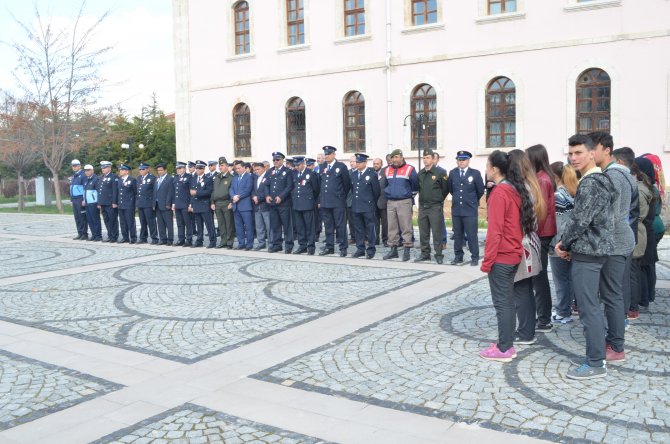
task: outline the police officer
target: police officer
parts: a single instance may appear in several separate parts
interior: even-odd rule
[[[176,175],[173,180],[174,192],[174,198],[172,206],[177,222],[178,240],[174,245],[177,246],[191,246],[193,235],[193,228],[192,217],[188,210],[190,202],[190,174],[186,173],[186,168],[187,164],[184,162],[176,162]]]
[[[205,175],[210,178],[213,178],[217,173],[217,166],[218,162],[214,160],[211,160],[207,162],[208,170]]]
[[[190,203],[190,180],[196,173],[195,164],[196,163],[192,161],[188,161],[187,168],[188,166],[189,184],[189,205]],[[197,235],[197,228],[195,222],[195,218],[194,218],[192,213],[191,214],[192,233],[195,238]],[[184,245],[189,247],[192,245]]]
[[[292,211],[291,200],[291,193],[294,185],[292,171],[283,164],[285,157],[283,153],[279,152],[272,152],[273,166],[270,171],[269,179],[266,183],[266,202],[270,205],[271,245],[267,252],[277,252],[282,250],[282,241],[284,241],[285,248],[284,253],[291,254],[294,244],[291,211]],[[283,233],[285,239],[281,238]]]
[[[82,205],[84,197],[84,186],[86,181],[86,177],[83,170],[81,168],[81,162],[77,159],[72,159],[71,164],[73,172],[70,185],[70,198],[72,203],[73,213],[77,230],[77,237],[73,238],[75,240],[88,240],[88,226],[86,216],[86,210]]]
[[[90,241],[102,241],[100,215],[100,211],[98,207],[98,178],[94,173],[93,165],[87,164],[84,168],[86,181],[84,185],[84,198],[82,204],[86,210],[87,223],[91,230],[91,236]]]
[[[478,213],[479,201],[484,193],[484,184],[480,171],[468,167],[472,156],[470,152],[462,150],[457,152],[456,158],[458,166],[450,171],[448,181],[449,192],[452,196],[452,220],[454,235],[454,244],[455,258],[450,264],[455,265],[463,265],[463,253],[464,234],[467,235],[468,246],[471,256],[470,266],[478,266],[479,252],[477,231],[478,227]]]
[[[150,165],[142,162],[139,166],[139,175],[136,181],[137,192],[136,199],[136,208],[137,206],[140,222],[140,238],[138,244],[147,243],[149,234],[151,237],[151,244],[155,245],[158,244],[158,236],[154,209],[155,203],[154,192],[155,176],[149,172]]]
[[[136,182],[133,178],[129,176],[131,167],[122,163],[119,167],[119,176],[117,181],[118,209],[118,215],[120,226],[120,232],[122,239],[117,243],[136,243],[137,239],[135,216]]]
[[[323,222],[321,214],[321,211],[318,206],[318,198],[315,202],[314,220],[315,230],[315,242],[318,242],[320,237]],[[319,167],[316,159],[310,158],[305,158],[305,162],[307,169],[312,171],[320,178],[319,171]],[[318,157],[324,157],[320,153]]]
[[[209,243],[207,248],[212,248],[216,247],[216,237],[210,205],[210,201],[212,190],[212,178],[206,176],[204,171],[206,166],[204,161],[198,160],[196,163],[196,174],[191,178],[190,187],[190,194],[191,198],[189,207],[189,211],[193,214],[198,231],[198,236],[192,246],[195,248],[203,246],[204,228],[206,225],[209,237]]]
[[[98,179],[97,189],[98,193],[98,208],[100,209],[107,233],[108,237],[102,242],[117,242],[118,238],[118,212],[117,208],[118,192],[117,176],[111,172],[112,163],[108,161],[100,161],[102,175]]]
[[[315,207],[320,189],[319,176],[307,167],[303,156],[293,156],[293,162],[296,169],[294,172],[294,184],[292,192],[293,218],[296,229],[299,247],[293,254],[301,254],[306,252],[310,255],[314,255],[315,251],[315,225],[314,221]]]
[[[355,155],[356,165],[356,170],[352,172],[351,176],[352,180],[352,215],[355,234],[356,250],[352,255],[353,259],[364,256],[368,259],[372,259],[377,251],[375,246],[377,237],[376,228],[376,219],[377,201],[381,193],[377,172],[367,166],[369,156],[363,153],[358,153]],[[365,243],[367,237],[367,250]]]
[[[335,159],[336,148],[331,146],[323,146],[325,161],[320,167],[320,174],[321,186],[319,198],[319,207],[323,213],[326,239],[324,248],[320,251],[319,255],[334,254],[334,242],[336,233],[341,257],[346,257],[347,253],[346,212],[346,198],[351,186],[351,180],[348,169],[345,164]]]
[[[419,226],[421,251],[420,256],[413,262],[430,261],[430,238],[432,232],[435,259],[438,264],[443,264],[442,246],[443,242],[443,203],[448,193],[448,178],[444,172],[437,168],[435,164],[435,156],[433,150],[427,148],[423,154],[423,161],[424,167],[418,174],[419,188],[419,214],[418,218]]]
[[[155,211],[160,245],[173,245],[174,235],[173,213],[172,208],[174,197],[174,187],[172,175],[167,174],[165,163],[161,163],[156,166],[156,171],[158,175],[155,182],[154,194],[155,198]]]

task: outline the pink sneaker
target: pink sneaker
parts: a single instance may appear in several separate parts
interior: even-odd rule
[[[513,346],[505,352],[501,352],[496,344],[492,343],[489,348],[484,350],[479,353],[480,357],[487,360],[502,362],[511,362],[513,358],[517,358],[517,354]]]
[[[606,348],[606,361],[609,362],[624,362],[625,360],[625,353],[624,351],[618,352],[614,351],[611,345],[607,343]]]

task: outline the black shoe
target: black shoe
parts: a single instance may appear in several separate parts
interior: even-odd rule
[[[92,238],[91,241],[97,242],[101,242],[102,240],[102,238]]]
[[[215,248],[216,246],[216,244],[215,243],[211,243],[205,248],[210,249]]]
[[[383,241],[383,246],[385,247],[389,247],[388,243],[387,241]]]
[[[435,257],[437,264],[443,264],[443,256],[437,256]]]
[[[183,241],[179,241],[173,244],[175,246],[182,246],[186,243]]]
[[[299,248],[293,252],[293,254],[298,255],[308,252],[306,248]]]
[[[315,250],[313,249],[308,249],[307,254],[310,255],[310,256],[315,254]]]
[[[368,254],[366,255],[366,259],[373,259],[375,255],[376,254],[371,253],[373,254]]]
[[[129,240],[127,239],[123,239],[116,242],[120,244],[126,243],[129,243]]]
[[[471,266],[477,267],[478,265],[478,259],[472,259],[470,263],[470,267]]]
[[[431,258],[429,254],[424,254],[422,253],[419,257],[414,259],[415,264],[417,262],[431,261]]]
[[[245,251],[252,251],[253,249],[253,247],[247,247],[246,246]]]
[[[225,248],[225,245],[223,244],[219,244],[217,247],[216,245],[216,249],[221,249]]]
[[[110,242],[110,239],[102,239],[101,242],[106,243]]]
[[[81,240],[82,236],[77,236],[71,239],[75,240]]]
[[[136,244],[137,242],[137,240],[135,239],[131,239],[130,244]]]
[[[140,240],[136,243],[139,244],[146,244],[148,243],[147,240]]]
[[[387,260],[400,257],[399,256],[398,254],[397,247],[395,246],[393,246],[389,252],[385,255],[383,256],[383,260]]]
[[[239,245],[234,249],[237,250],[244,250],[246,247],[243,245]]]
[[[539,322],[536,326],[535,331],[538,332],[543,333],[547,333],[552,331],[553,326],[551,323],[547,324],[539,324]]]
[[[254,251],[258,251],[266,248],[266,245],[264,244],[260,245],[258,245],[252,249],[254,249]]]
[[[203,244],[201,243],[195,243],[190,247],[195,248],[199,248],[203,247]]]
[[[449,237],[450,240],[454,240],[455,239],[455,235],[453,232]]]
[[[159,244],[158,241],[153,241],[152,240],[151,245],[158,245]]]
[[[292,248],[288,248],[284,250],[284,253],[287,254],[291,254],[293,249]]]
[[[166,245],[169,243],[166,241],[161,241],[157,244],[162,245]]]
[[[332,249],[323,249],[319,252],[319,256],[323,256],[327,255],[334,254],[334,250]]]
[[[84,240],[84,241],[88,240],[88,236],[86,235],[84,235],[80,237],[79,240]]]
[[[341,257],[345,257],[347,256],[347,252],[346,250],[342,250],[339,252],[339,256]]]
[[[450,262],[451,265],[464,265],[464,263],[463,259],[455,259]]]
[[[404,262],[409,261],[410,257],[410,253],[411,251],[410,247],[405,247],[403,251],[403,255],[402,260]]]
[[[365,256],[365,252],[363,251],[356,251],[350,256],[353,258],[357,258]]]

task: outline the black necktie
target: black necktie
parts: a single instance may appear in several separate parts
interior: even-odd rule
[[[461,170],[461,178],[464,178],[465,171],[462,169]]]

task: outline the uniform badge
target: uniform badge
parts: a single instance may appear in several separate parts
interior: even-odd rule
[[[340,172],[340,168],[336,168],[335,172],[338,173]]]
[[[473,180],[473,177],[471,176],[468,177],[468,181],[470,184]]]
[[[365,178],[367,182],[368,181],[370,180],[370,176],[366,176]]]
[[[224,185],[227,185],[228,183],[227,179],[225,182],[224,180]]]
[[[283,173],[282,171],[282,176],[285,176],[286,175],[286,171],[284,171]]]
[[[151,179],[147,179],[147,183],[151,183]]]
[[[436,180],[436,176],[433,175],[432,178],[432,180]]]
[[[308,178],[310,177],[308,173],[305,177],[305,179],[310,179]]]

